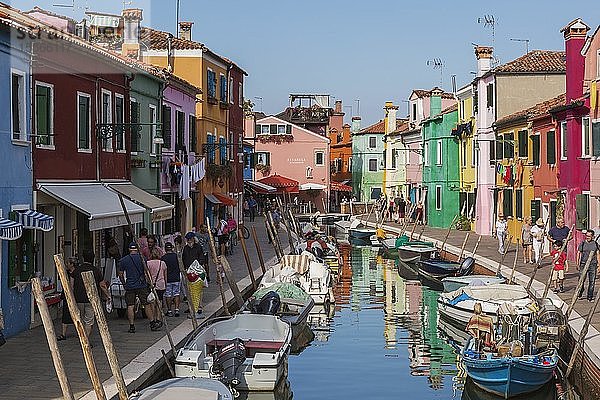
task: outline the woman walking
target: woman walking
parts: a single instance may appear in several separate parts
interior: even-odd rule
[[[531,228],[531,233],[533,241],[533,249],[535,257],[535,262],[539,262],[541,255],[543,244],[545,232],[544,231],[545,224],[542,218],[537,218],[536,225]]]
[[[530,263],[534,263],[533,258],[532,252],[533,242],[533,238],[531,233],[532,225],[532,217],[525,217],[522,227],[521,232],[521,237],[523,252],[523,263],[525,264]]]
[[[498,240],[499,245],[498,252],[501,254],[505,254],[506,251],[505,244],[508,228],[507,222],[503,214],[500,214],[496,223],[496,236]]]
[[[67,339],[67,333],[68,325],[74,325],[66,300],[64,296],[64,288],[61,297],[63,299],[62,314],[62,330],[61,334],[57,336],[57,341],[61,341]],[[63,283],[63,285],[70,285],[71,278],[76,266],[78,262],[76,257],[69,257],[66,263],[67,275],[69,279],[68,282]]]

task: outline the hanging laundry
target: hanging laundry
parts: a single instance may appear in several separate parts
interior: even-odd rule
[[[522,178],[524,170],[523,164],[522,160],[517,161],[516,170],[515,176],[516,174],[515,181],[515,185],[521,187],[522,185]]]
[[[510,185],[511,177],[511,170],[510,166],[506,166],[504,171],[503,178],[503,182],[508,185],[509,183]]]
[[[189,166],[185,165],[181,165],[181,179],[179,185],[179,193],[181,200],[184,200],[190,198],[190,183],[189,170]]]

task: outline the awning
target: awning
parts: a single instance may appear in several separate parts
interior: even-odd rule
[[[291,193],[298,193],[298,181],[279,175],[275,174],[261,179],[258,182],[268,185],[275,188],[277,193],[282,193],[286,192]]]
[[[151,211],[151,222],[157,222],[170,219],[172,218],[173,214],[174,205],[171,204],[151,194],[129,182],[121,182],[117,183],[108,183],[107,186],[120,193],[127,198]]]
[[[321,184],[315,183],[304,183],[306,184],[302,184],[299,186],[299,190],[303,191],[308,190],[323,190],[327,188],[327,186]]]
[[[216,192],[213,192],[213,196],[219,200],[221,204],[228,206],[234,206],[238,203],[237,202],[236,200],[224,194]]]
[[[21,223],[10,220],[4,218],[0,218],[0,239],[5,240],[15,240],[21,237],[22,233],[23,226]]]
[[[39,183],[38,189],[62,203],[81,212],[89,217],[89,229],[92,231],[126,225],[127,223],[118,195],[115,191],[111,190],[99,182],[84,182],[80,183]],[[145,209],[125,198],[123,200],[132,223],[142,223]]]
[[[214,195],[210,194],[204,194],[205,198],[210,202],[214,204],[221,204],[220,200],[215,197]]]
[[[276,191],[277,190],[275,187],[256,181],[244,181],[245,185],[246,184],[256,191],[260,193],[271,193]]]
[[[17,211],[17,216],[18,222],[22,224],[24,228],[38,229],[47,232],[53,230],[54,221],[54,217],[32,210],[28,210],[24,211]]]
[[[351,192],[353,191],[352,187],[342,183],[336,182],[331,182],[331,189],[332,191]]]

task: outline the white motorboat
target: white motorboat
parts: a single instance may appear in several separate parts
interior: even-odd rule
[[[504,304],[514,309],[514,313],[524,317],[530,317],[535,307],[535,300],[531,298],[525,288],[519,285],[497,284],[492,284],[485,286],[464,286],[452,292],[446,293],[441,293],[437,301],[439,314],[450,322],[455,324],[459,327],[464,329],[473,314],[475,303],[481,303],[483,314],[491,317],[494,323],[497,323],[497,312],[499,307]]]
[[[485,275],[467,275],[465,276],[455,276],[443,278],[442,281],[444,288],[444,292],[451,292],[465,286],[483,286],[487,285],[504,283],[506,280],[502,277],[493,276]]]
[[[416,262],[422,260],[426,260],[432,257],[437,250],[434,246],[426,244],[405,244],[407,245],[397,246],[398,256],[401,261],[405,263],[409,263]]]
[[[214,379],[204,378],[186,377],[188,378],[177,378],[167,379],[138,392],[132,394],[130,400],[170,400],[174,399],[183,400],[233,400],[234,397],[230,390],[222,383]]]
[[[278,316],[244,313],[230,317],[216,319],[213,323],[206,325],[187,342],[179,351],[175,360],[175,372],[177,377],[201,377],[217,379],[236,390],[259,391],[272,391],[279,381],[287,375],[287,359],[293,334],[290,325],[282,321]]]
[[[334,226],[335,226],[337,230],[343,233],[348,233],[348,229],[349,230],[352,223],[350,222],[352,221],[344,220],[340,220],[342,221],[338,221],[334,222]]]

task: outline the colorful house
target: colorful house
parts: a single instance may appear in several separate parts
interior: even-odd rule
[[[337,209],[339,205],[344,198],[350,199],[352,196],[352,187],[347,184],[352,182],[352,144],[351,125],[347,124],[342,125],[344,113],[342,111],[342,105],[341,101],[336,101],[334,112],[334,116],[339,115],[340,119],[339,123],[335,124],[336,126],[332,123],[329,132],[331,159],[331,205]],[[332,115],[332,122],[334,119]]]
[[[459,151],[458,142],[452,132],[456,127],[458,119],[457,104],[452,105],[442,111],[442,90],[436,87],[431,92],[429,101],[430,111],[430,117],[422,121],[423,147],[423,185],[426,189],[425,213],[428,226],[447,228],[460,212],[459,195],[460,184],[459,171]]]
[[[367,202],[379,199],[383,192],[383,187],[384,151],[384,144],[383,140],[385,133],[384,120],[380,121],[353,134],[352,141],[352,179],[353,193],[355,193],[357,200]]]
[[[392,102],[386,102],[384,108],[385,113],[384,124],[385,129],[384,142],[384,148],[385,156],[383,176],[383,185],[387,198],[393,198],[405,194],[406,178],[406,160],[405,162],[406,150],[404,144],[401,139],[401,133],[407,129],[408,125],[406,120],[399,120],[396,118],[398,109]]]
[[[460,182],[459,204],[462,218],[461,220],[463,229],[469,226],[472,231],[475,227],[474,219],[477,190],[476,179],[476,170],[475,166],[476,158],[474,140],[475,123],[474,110],[474,100],[473,85],[470,83],[458,90],[456,95],[458,103],[458,124],[453,133],[457,138],[459,142],[459,154],[460,166],[459,170]]]

